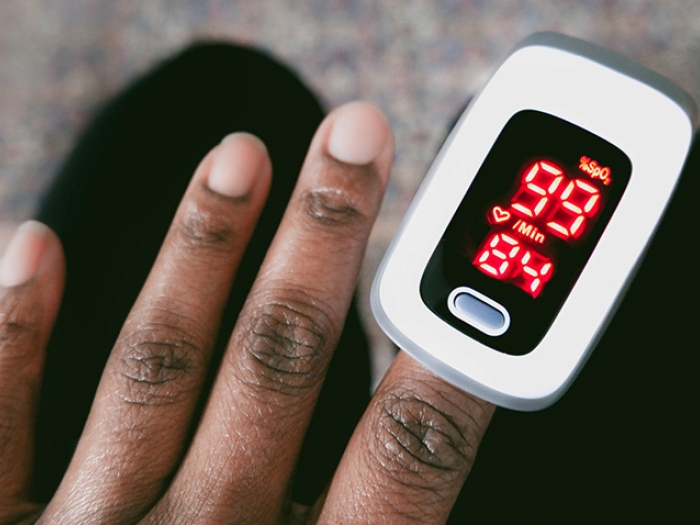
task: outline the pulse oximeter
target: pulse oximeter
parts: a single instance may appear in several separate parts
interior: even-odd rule
[[[556,34],[536,34],[517,46],[462,115],[437,157],[390,246],[373,283],[370,303],[379,325],[396,344],[438,374],[459,387],[493,403],[516,410],[537,410],[552,404],[565,392],[587,359],[621,299],[674,191],[693,138],[696,114],[691,98],[668,80],[640,66],[588,43]]]

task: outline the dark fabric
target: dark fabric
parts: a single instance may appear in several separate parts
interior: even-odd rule
[[[80,140],[48,194],[38,217],[56,231],[64,244],[67,260],[67,287],[57,324],[48,349],[46,373],[37,429],[37,496],[46,501],[55,490],[77,443],[107,356],[156,256],[174,213],[199,160],[228,133],[245,130],[263,139],[270,153],[274,172],[271,195],[237,276],[225,316],[219,348],[219,356],[286,206],[312,136],[324,113],[318,101],[289,70],[260,53],[226,44],[210,43],[195,46],[144,77],[103,110]],[[309,503],[321,492],[367,402],[370,389],[368,345],[356,308],[352,309],[314,417],[299,469],[296,498]]]

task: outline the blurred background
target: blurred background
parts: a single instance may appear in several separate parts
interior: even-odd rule
[[[0,0],[0,250],[4,247],[17,224],[32,217],[45,190],[80,132],[98,107],[138,75],[195,40],[224,39],[261,48],[296,70],[330,108],[353,99],[366,99],[380,106],[388,115],[396,135],[397,147],[393,178],[368,250],[361,288],[364,296],[379,259],[457,112],[488,77],[514,44],[534,31],[552,30],[597,42],[673,79],[700,101],[700,3],[696,0],[267,0],[229,1],[217,0]],[[384,354],[378,349],[379,367]]]

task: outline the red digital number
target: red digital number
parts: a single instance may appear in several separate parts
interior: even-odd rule
[[[502,233],[497,233],[488,238],[487,242],[483,243],[481,248],[475,257],[474,264],[484,272],[498,279],[502,280],[508,278],[512,272],[512,262],[514,258],[520,250],[520,245],[517,240],[506,234]]]
[[[532,219],[542,217],[549,232],[565,240],[579,238],[585,229],[586,221],[598,212],[600,201],[600,192],[598,188],[582,179],[569,180],[565,176],[562,169],[550,162],[541,160],[535,163],[525,171],[520,186],[511,201],[511,208],[521,216]]]
[[[511,282],[528,293],[533,297],[537,297],[542,290],[544,285],[553,274],[554,266],[550,260],[542,255],[532,250],[527,250],[522,247],[517,239],[505,233],[496,233],[488,237],[478,250],[473,262],[480,270],[490,276],[502,281]]]
[[[519,271],[515,277],[514,284],[531,294],[533,297],[537,297],[542,290],[543,286],[549,279],[553,272],[553,263],[547,258],[536,252],[528,249],[522,256],[519,261]]]
[[[520,187],[512,199],[511,207],[525,217],[534,218],[540,216],[544,210],[548,208],[548,204],[550,196],[556,193],[561,183],[564,178],[562,170],[553,164],[545,161],[539,161],[532,165],[525,173]]]
[[[558,201],[547,218],[547,225],[552,233],[563,239],[578,238],[585,229],[585,221],[598,211],[600,200],[600,191],[596,187],[581,179],[576,179],[569,182],[559,197]]]

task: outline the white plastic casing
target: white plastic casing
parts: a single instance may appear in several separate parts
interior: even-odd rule
[[[621,298],[670,199],[688,153],[694,130],[694,105],[687,95],[661,76],[581,41],[553,34],[538,34],[527,39],[511,53],[466,111],[441,150],[389,248],[373,284],[371,305],[379,325],[396,344],[442,377],[461,388],[498,405],[519,410],[537,410],[552,404],[565,392],[585,362]],[[629,183],[603,234],[571,292],[547,333],[533,351],[521,356],[507,355],[480,343],[443,321],[424,304],[418,287],[429,260],[477,172],[506,123],[515,114],[529,108],[556,116],[587,130],[620,148],[629,158],[633,167]]]

